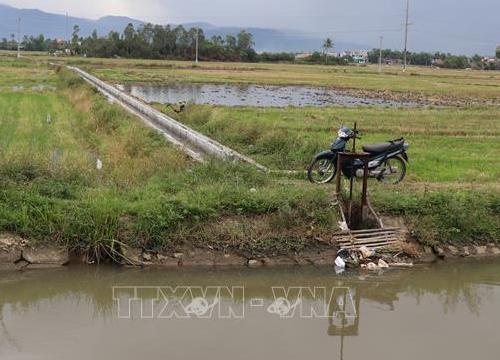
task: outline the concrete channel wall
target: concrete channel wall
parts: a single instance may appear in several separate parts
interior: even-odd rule
[[[126,109],[163,133],[168,140],[191,156],[197,160],[201,160],[206,155],[228,161],[239,161],[251,164],[260,170],[267,172],[267,168],[251,159],[201,134],[196,131],[153,108],[145,103],[105,82],[76,67],[71,66],[67,66],[68,69],[76,73],[93,86],[105,95],[115,100]]]

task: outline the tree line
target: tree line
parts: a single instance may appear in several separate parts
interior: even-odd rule
[[[454,55],[449,53],[435,52],[437,53],[419,52],[408,52],[407,56],[409,64],[423,66],[434,66],[444,68],[457,69],[476,68],[474,69],[493,70],[500,69],[500,54],[497,50],[497,61],[489,61],[485,62],[483,57],[479,55],[475,55],[471,57],[460,55]],[[397,51],[388,49],[384,49],[382,52],[382,58],[384,62],[403,62],[404,53],[401,51]],[[369,63],[379,63],[380,49],[374,49],[368,53]]]
[[[53,53],[60,52],[91,57],[108,58],[112,57],[156,59],[194,60],[196,55],[196,45],[198,41],[198,54],[200,60],[257,62],[275,62],[316,64],[343,65],[350,64],[354,60],[349,57],[339,57],[329,55],[329,51],[335,46],[330,38],[325,39],[322,48],[322,52],[317,51],[305,57],[297,58],[295,53],[284,52],[278,53],[271,53],[267,52],[259,54],[254,50],[254,43],[252,34],[244,30],[235,35],[218,36],[206,37],[202,29],[194,28],[187,29],[181,25],[176,26],[145,24],[136,29],[132,24],[128,24],[122,32],[111,31],[107,36],[99,36],[95,30],[87,37],[80,36],[80,29],[78,25],[74,26],[71,38],[67,41],[46,38],[42,35],[34,36],[24,36],[21,43],[21,49],[28,51],[47,51]],[[437,66],[445,68],[463,69],[471,67],[481,69],[500,69],[500,48],[496,50],[497,60],[485,62],[481,56],[477,55],[471,57],[454,55],[447,53],[408,52],[409,64],[425,66]],[[402,62],[404,52],[386,49],[382,53],[383,62]],[[0,42],[0,50],[17,50],[17,43],[14,33],[9,39],[3,38]],[[379,49],[374,49],[368,53],[368,63],[379,63]]]
[[[96,29],[87,37],[80,37],[80,29],[78,25],[74,25],[71,39],[67,41],[46,38],[42,35],[36,36],[24,37],[21,44],[23,50],[30,51],[69,52],[73,54],[91,57],[101,57],[105,58],[114,57],[155,59],[170,59],[193,60],[196,55],[196,44],[198,40],[199,59],[204,60],[233,61],[244,61],[248,62],[257,61],[257,54],[253,47],[254,43],[252,34],[244,30],[236,35],[206,37],[202,29],[193,28],[187,29],[181,25],[177,26],[145,24],[136,29],[129,23],[122,32],[111,31],[107,36],[98,36]],[[17,50],[17,42],[13,34],[10,39],[3,38],[0,42],[0,49],[7,50]]]

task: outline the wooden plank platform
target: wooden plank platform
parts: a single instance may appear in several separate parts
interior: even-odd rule
[[[396,250],[401,250],[401,243],[405,241],[405,234],[402,228],[379,228],[377,229],[352,230],[334,234],[333,239],[336,244],[342,249],[357,249],[363,246],[373,250],[384,249],[384,248]]]

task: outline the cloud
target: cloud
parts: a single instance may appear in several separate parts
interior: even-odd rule
[[[146,18],[151,17],[151,22],[154,18],[158,18],[158,14],[166,14],[168,7],[168,1],[154,0],[142,0],[138,1],[130,0],[87,0],[83,1],[79,0],[44,0],[43,2],[36,0],[1,0],[2,3],[20,8],[34,8],[53,13],[63,14],[67,12],[72,16],[94,18],[98,18],[107,15],[112,15],[127,16],[139,18]]]

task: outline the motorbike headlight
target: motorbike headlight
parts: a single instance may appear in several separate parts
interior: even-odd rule
[[[343,131],[345,130],[340,129],[338,132],[338,137],[341,138],[347,138],[350,136],[345,132]]]

